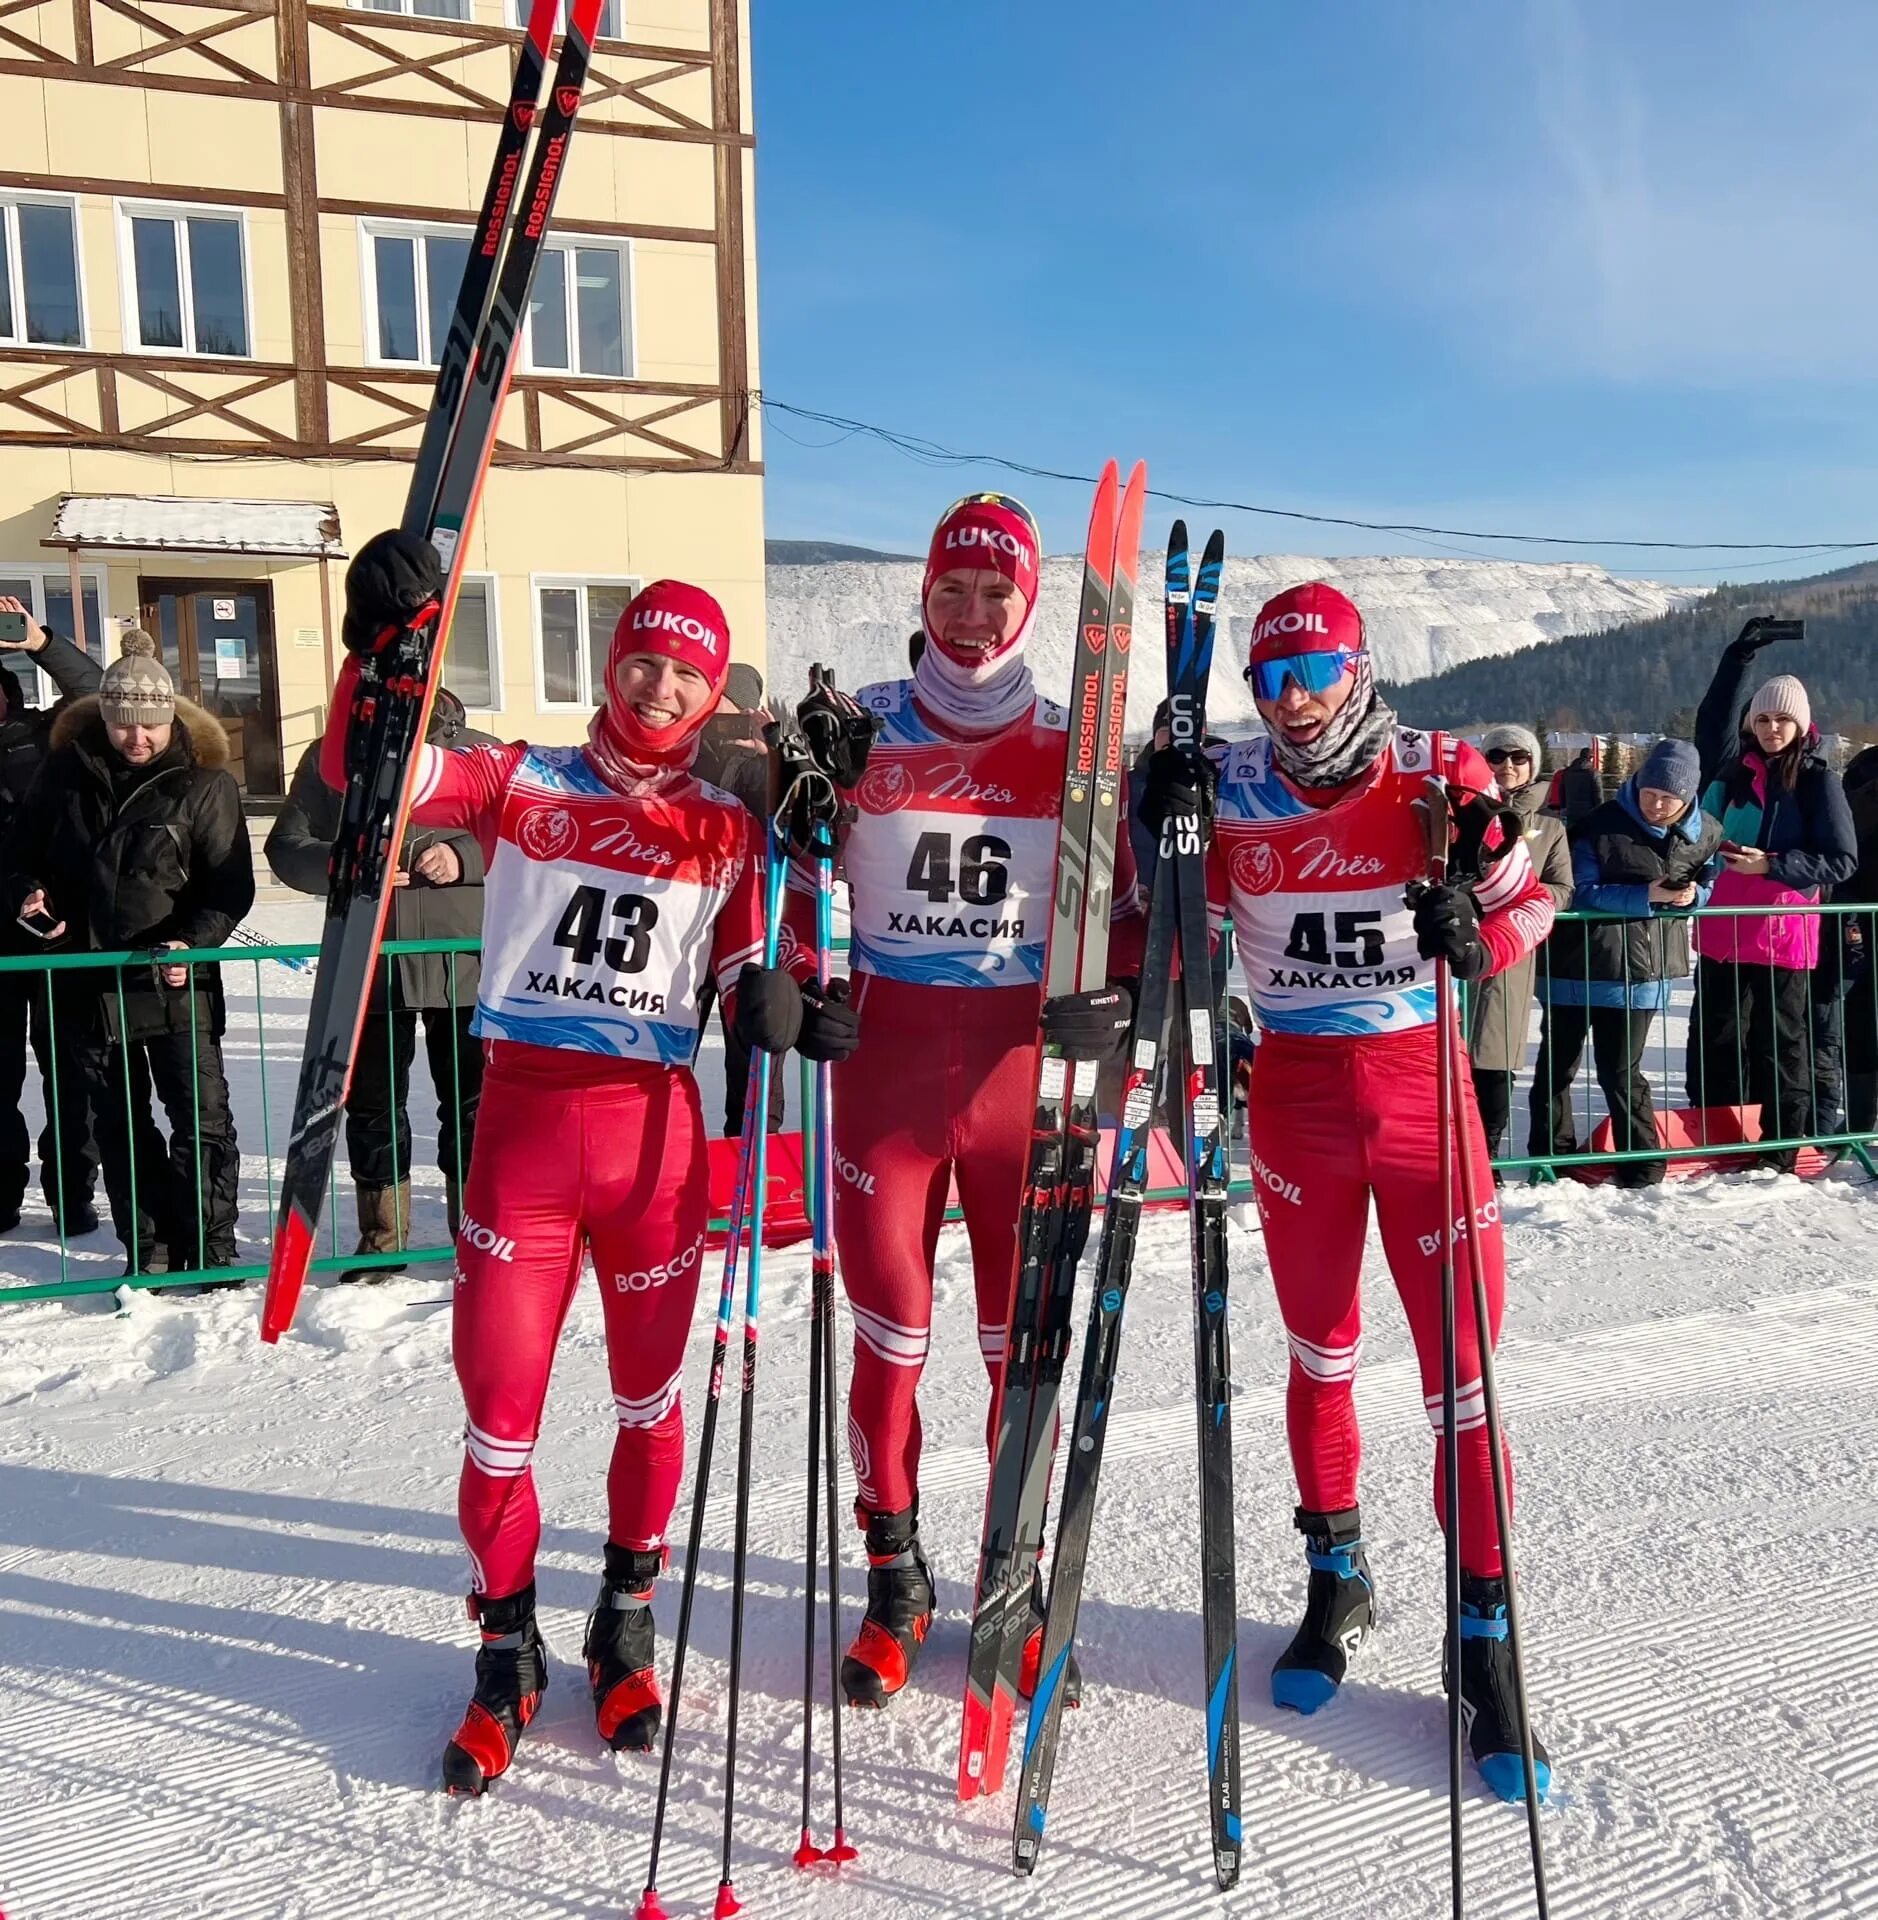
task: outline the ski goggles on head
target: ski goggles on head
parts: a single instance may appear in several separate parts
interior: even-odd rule
[[[1281,698],[1287,680],[1294,681],[1306,695],[1316,695],[1328,690],[1354,667],[1360,655],[1354,651],[1339,649],[1295,654],[1252,662],[1245,670],[1245,676],[1258,698],[1273,702]]]

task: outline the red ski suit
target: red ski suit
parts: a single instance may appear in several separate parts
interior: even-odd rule
[[[1440,745],[1442,772],[1465,786],[1493,792],[1487,765],[1468,745],[1401,728],[1370,771],[1346,787],[1321,794],[1293,787],[1276,768],[1269,739],[1236,744],[1223,758],[1209,881],[1215,911],[1231,910],[1239,952],[1262,1033],[1254,1065],[1251,1107],[1252,1171],[1267,1253],[1291,1352],[1286,1422],[1302,1507],[1329,1514],[1356,1506],[1360,1441],[1352,1391],[1361,1345],[1360,1271],[1370,1196],[1418,1357],[1427,1414],[1436,1432],[1435,1506],[1443,1521],[1441,1276],[1443,1233],[1436,1095],[1436,994],[1433,962],[1420,958],[1404,888],[1427,871],[1424,817],[1413,808]],[[1466,1249],[1458,1248],[1457,1351],[1462,1563],[1472,1573],[1497,1576],[1500,1562]],[[1496,972],[1546,936],[1554,909],[1519,841],[1476,887],[1483,936]],[[1457,1147],[1471,1155],[1478,1219],[1451,1223],[1457,1243],[1472,1231],[1480,1241],[1489,1303],[1490,1339],[1497,1341],[1503,1306],[1504,1262],[1499,1210],[1469,1075],[1462,1075]]]
[[[921,1438],[916,1391],[930,1345],[935,1251],[950,1184],[955,1181],[972,1252],[979,1350],[994,1387],[1001,1375],[1016,1251],[1016,1225],[1034,1108],[1041,984],[1067,737],[1066,712],[1041,698],[1025,718],[989,736],[959,737],[914,700],[910,680],[864,687],[857,697],[882,723],[842,846],[852,911],[850,960],[861,1027],[860,1048],[834,1073],[835,1231],[844,1285],[856,1323],[848,1434],[861,1510],[891,1514],[915,1504]],[[1124,974],[1139,940],[1138,888],[1125,830],[1118,837],[1113,895],[1117,934],[1110,971]],[[794,874],[788,921],[793,943],[806,944],[813,921],[803,876]],[[810,966],[798,946],[788,964],[805,976]]]
[[[474,1029],[485,1045],[484,1103],[465,1188],[453,1316],[453,1357],[467,1412],[458,1512],[477,1593],[506,1597],[531,1583],[541,1524],[531,1467],[554,1352],[585,1260],[590,1254],[601,1289],[617,1430],[608,1478],[608,1538],[623,1548],[662,1546],[682,1473],[681,1367],[698,1287],[708,1215],[706,1136],[690,1062],[698,1040],[697,995],[708,968],[727,997],[744,962],[761,957],[760,835],[756,824],[735,799],[678,771],[660,773],[631,795],[604,784],[583,750],[511,744],[454,751],[422,748],[412,819],[475,832],[487,861],[484,956]],[[351,692],[342,674],[321,764],[329,783],[344,775],[340,732]]]

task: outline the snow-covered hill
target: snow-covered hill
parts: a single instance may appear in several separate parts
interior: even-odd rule
[[[1326,579],[1351,595],[1364,612],[1382,678],[1397,681],[1422,678],[1468,660],[1650,617],[1699,599],[1703,590],[1618,579],[1599,566],[1387,557],[1323,558],[1277,555],[1228,560],[1222,597],[1234,659],[1230,668],[1222,650],[1212,701],[1214,721],[1230,727],[1252,721],[1250,698],[1236,670],[1251,622],[1263,600],[1285,587],[1310,579]],[[906,640],[917,624],[921,567],[912,561],[769,566],[767,584],[771,679],[783,689],[802,686],[812,661],[831,663],[847,687],[905,672]],[[1061,555],[1046,559],[1039,624],[1031,655],[1042,687],[1054,693],[1066,686],[1081,561]],[[1138,657],[1130,698],[1130,731],[1143,733],[1164,687],[1159,639],[1163,555],[1143,555],[1141,595],[1143,647]]]

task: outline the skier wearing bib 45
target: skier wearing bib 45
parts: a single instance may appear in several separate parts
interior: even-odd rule
[[[698,731],[717,703],[730,663],[730,632],[716,600],[688,584],[659,580],[641,590],[620,618],[606,662],[605,698],[581,747],[422,747],[413,793],[414,823],[475,833],[486,860],[485,942],[474,1031],[485,1045],[484,1107],[465,1184],[451,1342],[467,1415],[458,1517],[472,1565],[471,1613],[481,1628],[475,1695],[442,1761],[446,1789],[476,1794],[505,1769],[546,1685],[545,1651],[535,1621],[535,1556],[541,1525],[530,1465],[558,1337],[589,1254],[601,1289],[617,1426],[607,1484],[608,1525],[603,1580],[583,1647],[600,1733],[615,1749],[650,1749],[661,1718],[650,1604],[682,1467],[681,1367],[699,1279],[708,1214],[706,1134],[690,1064],[699,1038],[697,997],[711,977],[746,1044],[780,1053],[798,1038],[801,998],[792,978],[753,965],[762,948],[761,829],[738,800],[690,776]],[[429,543],[394,531],[368,542],[347,572],[346,646],[361,654],[441,592],[441,574]],[[343,780],[343,731],[356,665],[348,663],[334,697],[321,765],[329,784]]]
[[[1436,1508],[1443,1525],[1458,1526],[1463,1580],[1461,1683],[1473,1754],[1484,1779],[1508,1799],[1524,1793],[1476,1331],[1469,1313],[1457,1319],[1461,1513],[1445,1514],[1442,1497],[1442,1201],[1437,1114],[1435,957],[1465,981],[1505,968],[1546,936],[1555,908],[1516,839],[1473,885],[1441,885],[1404,899],[1428,869],[1426,815],[1414,805],[1434,772],[1450,780],[1460,844],[1500,851],[1496,793],[1487,764],[1465,743],[1403,727],[1377,696],[1359,610],[1328,584],[1308,583],[1269,600],[1255,623],[1247,672],[1268,737],[1229,746],[1218,761],[1208,892],[1215,917],[1229,910],[1259,1026],[1251,1099],[1251,1167],[1271,1272],[1291,1351],[1286,1414],[1309,1570],[1306,1618],[1272,1674],[1275,1703],[1309,1714],[1329,1702],[1375,1618],[1356,1495],[1360,1445],[1353,1390],[1361,1340],[1360,1272],[1370,1199],[1418,1355],[1427,1412],[1437,1435]],[[1476,1235],[1484,1259],[1492,1337],[1497,1341],[1505,1287],[1502,1235],[1483,1133],[1469,1084],[1458,1116],[1458,1149],[1473,1156],[1479,1217],[1451,1223],[1455,1236]],[[1207,776],[1169,750],[1150,771],[1150,809],[1158,786]],[[1541,1791],[1550,1767],[1535,1740]]]
[[[923,648],[912,678],[871,684],[854,697],[879,726],[840,846],[852,906],[852,1005],[859,1018],[858,1051],[835,1072],[835,1236],[856,1328],[848,1433],[870,1568],[866,1617],[841,1669],[850,1702],[878,1707],[906,1684],[932,1620],[936,1595],[918,1534],[919,1380],[929,1351],[935,1250],[950,1183],[956,1184],[972,1249],[979,1346],[994,1389],[1002,1372],[1041,1025],[1074,1058],[1108,1059],[1124,1046],[1133,1002],[1123,985],[1041,1001],[1068,730],[1066,710],[1037,695],[1024,654],[1034,614],[1042,546],[1030,512],[1009,496],[983,493],[956,502],[934,529],[922,591]],[[1140,925],[1134,866],[1124,833],[1116,851],[1114,918]],[[792,875],[791,926],[806,947],[810,912],[807,874]],[[1033,1684],[1042,1611],[1037,1586],[1023,1691]]]

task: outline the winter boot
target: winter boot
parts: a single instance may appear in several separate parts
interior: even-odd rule
[[[607,1542],[603,1582],[588,1624],[583,1648],[599,1732],[614,1751],[649,1751],[655,1743],[662,1717],[662,1698],[655,1673],[655,1629],[650,1605],[653,1585],[665,1562],[663,1550],[629,1550]]]
[[[867,1608],[859,1633],[842,1661],[842,1687],[851,1705],[878,1708],[907,1684],[932,1621],[937,1600],[931,1574],[918,1542],[916,1506],[897,1513],[867,1515],[865,1534],[869,1563]]]
[[[1332,1514],[1315,1513],[1299,1508],[1294,1522],[1305,1537],[1309,1576],[1305,1616],[1298,1632],[1274,1666],[1271,1685],[1274,1705],[1308,1715],[1316,1712],[1335,1697],[1345,1675],[1348,1658],[1361,1647],[1375,1624],[1373,1590],[1362,1541],[1359,1509],[1355,1508]]]
[[[1463,1717],[1476,1766],[1484,1782],[1502,1800],[1522,1804],[1527,1796],[1516,1706],[1515,1672],[1507,1618],[1505,1580],[1485,1577],[1463,1571],[1461,1578],[1461,1635],[1460,1678]],[[1549,1757],[1536,1732],[1531,1735],[1539,1800],[1547,1798],[1551,1774]]]
[[[1046,1601],[1040,1569],[1033,1569],[1033,1579],[1029,1597],[1029,1607],[1033,1623],[1027,1633],[1019,1672],[1018,1691],[1023,1698],[1030,1699],[1035,1695],[1041,1663]],[[1082,1699],[1082,1682],[1073,1641],[1063,1662],[1062,1689],[1065,1707],[1080,1707]]]
[[[535,1621],[535,1586],[533,1582],[519,1592],[496,1600],[471,1595],[470,1614],[480,1622],[481,1644],[476,1663],[477,1686],[462,1722],[445,1751],[442,1766],[443,1786],[452,1794],[482,1795],[489,1783],[508,1768],[521,1733],[535,1715],[547,1683],[545,1652]]]
[[[356,1186],[357,1213],[360,1235],[355,1254],[377,1254],[402,1251],[409,1245],[410,1185],[407,1179],[394,1187]],[[344,1272],[342,1280],[378,1282],[404,1271],[402,1267],[378,1266]]]

